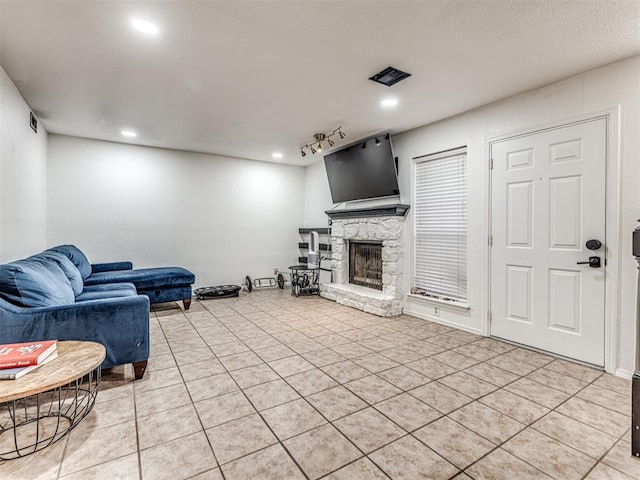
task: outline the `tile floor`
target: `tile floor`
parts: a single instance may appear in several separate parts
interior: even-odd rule
[[[0,463],[0,478],[13,480],[86,479],[200,480],[297,479],[357,480],[394,479],[640,479],[640,461],[630,456],[630,382],[598,371],[408,316],[383,319],[316,297],[296,298],[278,289],[253,291],[234,299],[194,301],[190,311],[184,313],[176,304],[164,305],[152,311],[150,365],[143,381],[132,381],[130,365],[105,374],[95,409],[68,437],[52,446],[27,458]]]

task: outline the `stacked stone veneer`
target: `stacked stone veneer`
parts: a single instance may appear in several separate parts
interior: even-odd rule
[[[401,293],[403,284],[403,216],[387,216],[379,217],[333,219],[331,233],[333,283],[321,285],[321,296],[363,311],[385,317],[401,314],[403,306]],[[382,243],[382,291],[349,283],[349,249],[348,242],[352,240]]]

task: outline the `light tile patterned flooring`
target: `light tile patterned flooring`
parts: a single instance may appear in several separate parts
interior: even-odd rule
[[[379,479],[623,479],[640,478],[640,460],[630,457],[630,383],[602,372],[412,317],[380,318],[316,297],[292,298],[286,290],[258,290],[233,299],[194,301],[190,311],[184,312],[174,303],[152,311],[150,365],[143,381],[131,381],[131,367],[120,367],[105,375],[94,411],[64,440],[27,458],[0,463],[1,479],[140,479],[257,480],[280,479],[374,480]]]

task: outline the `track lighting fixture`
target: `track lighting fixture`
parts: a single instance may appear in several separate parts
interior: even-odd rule
[[[384,138],[386,139],[384,140],[388,140],[390,139],[390,135],[391,134],[387,133]]]
[[[307,155],[305,149],[309,150],[313,155],[317,152],[322,152],[323,148],[322,143],[326,141],[331,149],[335,145],[335,141],[330,138],[334,136],[338,135],[340,139],[344,139],[346,135],[342,130],[342,125],[341,125],[328,134],[319,133],[313,134],[314,141],[310,143],[306,144],[300,148],[301,156],[304,157]]]
[[[379,139],[376,136],[375,140],[375,144],[376,146],[380,146],[381,143]]]
[[[366,148],[366,140],[362,143],[361,148],[364,149]]]

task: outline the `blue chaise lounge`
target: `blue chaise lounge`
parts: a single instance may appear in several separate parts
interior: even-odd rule
[[[50,250],[62,253],[68,257],[80,271],[85,286],[93,286],[107,284],[127,282],[134,284],[138,294],[146,295],[152,304],[176,301],[182,301],[185,309],[188,310],[191,302],[192,294],[192,284],[196,281],[193,273],[181,267],[161,267],[137,269],[132,269],[132,262],[119,262],[91,264],[83,252],[73,245],[61,245],[50,249]]]

